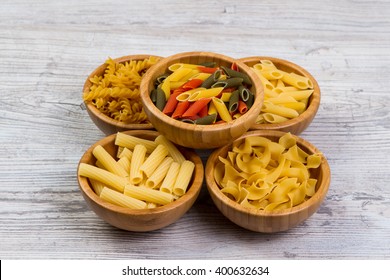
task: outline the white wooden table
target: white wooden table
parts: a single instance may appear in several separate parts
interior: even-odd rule
[[[56,1],[0,0],[0,259],[162,259],[390,259],[390,1],[349,0],[279,1],[173,1],[78,0]],[[110,57],[144,53],[165,56],[180,52],[196,50],[218,52],[234,57],[264,55],[287,59],[305,68],[315,76],[322,90],[321,107],[312,124],[301,136],[319,148],[328,159],[333,174],[328,195],[319,211],[301,225],[287,232],[274,234],[259,234],[239,228],[223,217],[212,203],[205,188],[192,209],[176,223],[162,230],[146,233],[130,233],[111,227],[89,210],[78,189],[76,170],[79,159],[86,149],[105,135],[90,121],[82,103],[81,92],[84,81],[91,71]]]

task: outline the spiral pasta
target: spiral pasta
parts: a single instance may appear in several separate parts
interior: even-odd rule
[[[106,66],[104,74],[95,76],[89,79],[92,84],[89,90],[83,94],[84,101],[91,102],[99,111],[112,118],[121,122],[141,124],[142,123],[148,123],[147,117],[142,107],[140,96],[139,87],[143,76],[147,70],[160,59],[152,56],[142,60],[131,60],[123,63],[119,63],[109,57],[105,62]]]

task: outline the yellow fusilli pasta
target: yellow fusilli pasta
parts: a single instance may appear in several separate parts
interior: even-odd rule
[[[152,56],[143,60],[131,60],[123,63],[119,63],[110,58],[106,60],[106,68],[104,74],[100,76],[95,76],[89,79],[92,84],[88,92],[84,92],[83,97],[84,101],[90,102],[103,113],[116,120],[126,123],[148,123],[147,117],[142,107],[139,90],[139,86],[143,76],[146,71],[160,59]]]

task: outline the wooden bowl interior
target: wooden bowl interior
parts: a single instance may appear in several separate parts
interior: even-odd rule
[[[194,151],[178,147],[185,157],[187,159],[195,163],[195,169],[187,191],[184,195],[177,200],[166,205],[150,209],[142,209],[138,210],[121,207],[107,202],[101,199],[93,190],[87,178],[78,175],[78,180],[81,191],[87,203],[94,212],[104,220],[114,226],[125,230],[136,231],[149,231],[159,229],[168,225],[174,222],[187,212],[198,196],[202,186],[204,174],[203,164],[199,156]],[[82,157],[79,163],[95,164],[96,160],[92,153],[93,149],[99,144],[104,148],[115,158],[118,147],[114,144],[116,134],[107,137],[97,142],[88,149]],[[142,130],[124,131],[123,133],[150,140],[154,140],[159,134],[154,131]]]
[[[214,173],[215,165],[218,161],[219,155],[225,158],[232,145],[228,145],[214,151],[209,158],[207,162],[205,175],[208,189],[213,200],[218,209],[229,219],[238,225],[250,230],[260,232],[274,232],[285,231],[299,224],[316,212],[320,206],[324,199],[328,190],[330,182],[330,169],[326,159],[324,157],[320,166],[315,169],[310,169],[311,176],[317,179],[316,192],[311,198],[301,204],[288,209],[271,211],[258,210],[245,208],[222,193],[214,178]],[[242,141],[245,137],[253,135],[265,137],[273,141],[277,141],[285,133],[280,131],[262,130],[264,131],[249,131],[235,141]],[[316,153],[321,153],[318,149],[310,143],[301,138],[294,136],[297,140],[297,145],[309,154]]]
[[[271,124],[255,124],[251,126],[250,130],[278,130],[292,133],[298,135],[306,129],[310,124],[314,118],[318,110],[320,102],[320,94],[321,96],[320,88],[315,78],[307,71],[303,68],[289,61],[277,58],[269,57],[264,57],[256,56],[254,57],[249,57],[240,59],[240,61],[251,67],[256,64],[260,62],[260,60],[268,60],[272,61],[277,68],[288,73],[293,72],[297,74],[305,76],[313,82],[314,90],[313,94],[310,96],[307,108],[304,112],[297,117],[281,123]]]
[[[243,63],[223,55],[205,52],[188,52],[174,55],[161,60],[147,73],[145,78],[141,83],[141,99],[148,118],[155,128],[173,142],[182,146],[194,148],[207,149],[219,147],[231,142],[248,130],[255,121],[261,109],[263,98],[263,88],[255,73],[247,66]],[[205,125],[197,125],[185,123],[174,119],[161,112],[153,103],[150,98],[150,92],[154,87],[154,83],[157,77],[167,72],[168,67],[175,63],[181,63],[200,64],[204,62],[214,62],[220,66],[230,67],[233,62],[236,62],[241,72],[248,74],[253,83],[250,89],[255,95],[255,102],[251,109],[239,118],[231,122],[225,124]]]
[[[149,129],[153,129],[152,124],[134,124],[121,122],[114,119],[106,115],[100,111],[89,101],[84,102],[88,113],[90,117],[97,127],[103,131],[106,135],[110,135],[116,132],[121,131],[132,130]],[[83,89],[83,94],[88,93],[90,88],[92,85],[90,78],[103,75],[107,67],[105,63],[98,67],[90,74],[85,82]],[[152,55],[142,54],[139,55],[134,55],[124,56],[119,58],[113,59],[116,62],[121,63],[133,60],[137,61],[147,59]]]

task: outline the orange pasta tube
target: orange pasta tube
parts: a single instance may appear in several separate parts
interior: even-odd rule
[[[213,74],[215,71],[219,69],[219,68],[216,67],[214,68],[202,66],[199,66],[197,67],[200,72],[205,73]]]
[[[199,117],[204,117],[208,115],[208,107],[207,105],[203,107],[202,108],[198,113]]]
[[[211,98],[203,98],[194,102],[186,111],[183,115],[183,117],[188,117],[193,116],[199,113],[203,108],[204,107],[208,105],[208,104],[211,100]]]
[[[182,91],[178,90],[177,91],[175,90],[170,96],[163,110],[163,113],[169,115],[171,115],[175,110],[177,106],[178,102],[178,101],[176,98],[178,95],[182,93]]]
[[[181,86],[182,89],[188,90],[200,87],[200,86],[203,82],[203,80],[199,79],[194,79],[190,80]]]
[[[239,100],[238,107],[238,111],[242,114],[244,114],[248,109],[247,104],[241,100]]]
[[[172,118],[176,119],[181,118],[184,113],[186,112],[190,105],[190,103],[189,101],[186,101],[182,102],[178,102],[175,110],[172,115]]]

